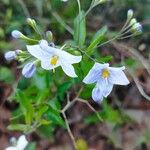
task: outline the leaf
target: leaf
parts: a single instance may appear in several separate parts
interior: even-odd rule
[[[87,50],[87,51],[95,48],[97,45],[102,43],[104,39],[106,33],[108,29],[105,25],[103,28],[102,28],[98,31],[97,32],[94,36],[90,45]]]
[[[25,150],[36,150],[36,143],[34,142],[30,143],[29,143],[26,148]]]
[[[28,99],[27,98],[24,94],[24,93],[19,90],[18,90],[16,94],[17,97],[20,103],[21,109],[25,117],[26,123],[30,125],[32,121],[33,117],[33,113],[34,113],[33,107],[30,103],[30,100]]]
[[[35,120],[38,121],[39,121],[39,120],[42,116],[48,109],[48,106],[44,106],[40,107],[35,116]]]
[[[26,131],[29,127],[28,125],[22,124],[14,124],[10,125],[7,127],[9,131],[10,130],[22,131]]]
[[[68,89],[70,89],[74,82],[72,81],[74,80],[70,81],[64,83],[58,87],[58,98],[59,96],[60,100],[63,100],[66,92],[67,92]]]
[[[47,118],[55,124],[59,125],[63,127],[65,127],[65,125],[64,121],[61,116],[60,113],[53,109],[54,108],[49,107],[49,110],[46,115],[47,115]]]
[[[85,43],[86,33],[86,26],[85,15],[84,11],[81,11],[79,15],[75,18],[74,23],[74,40],[77,46],[82,47],[83,47],[84,43]]]

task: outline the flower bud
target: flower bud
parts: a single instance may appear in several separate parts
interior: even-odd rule
[[[6,57],[4,58],[8,61],[14,60],[16,58],[16,54],[15,51],[8,51],[10,52],[6,52],[4,57]]]
[[[51,42],[53,39],[53,35],[51,31],[47,31],[46,34],[47,39]]]
[[[36,23],[34,19],[28,18],[27,17],[27,21],[28,25],[29,25],[34,28],[36,28]]]
[[[23,76],[26,78],[31,78],[34,74],[36,70],[36,67],[34,63],[32,62],[27,64],[26,64],[23,69],[22,72]]]
[[[140,33],[142,32],[142,25],[139,23],[137,23],[133,25],[132,29],[137,32]]]
[[[134,17],[132,20],[131,18],[130,24],[131,26],[137,23],[137,21]]]
[[[16,30],[14,30],[14,32],[13,30],[11,34],[13,38],[14,37],[16,39],[18,39],[22,37],[23,36],[24,36],[20,31]]]
[[[127,18],[130,20],[133,16],[133,10],[131,9],[129,9],[127,14]]]

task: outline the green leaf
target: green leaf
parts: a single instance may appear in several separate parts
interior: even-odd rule
[[[73,84],[74,82],[72,81],[74,80],[70,81],[64,83],[58,87],[58,98],[59,96],[60,100],[63,100],[66,92],[68,91],[66,90],[69,90]]]
[[[39,121],[39,120],[42,116],[48,109],[48,106],[41,106],[37,112],[35,116],[35,120],[38,121]]]
[[[90,45],[87,50],[87,51],[92,49],[96,48],[97,45],[102,43],[104,39],[106,33],[108,29],[107,26],[105,26],[98,31],[97,32],[94,36]]]
[[[26,150],[36,150],[36,143],[31,142],[33,143],[29,143],[25,149]]]
[[[63,127],[65,127],[65,125],[64,121],[61,116],[60,113],[53,109],[54,108],[49,107],[49,110],[46,115],[47,115],[47,118],[55,124],[59,125]]]
[[[8,130],[12,130],[15,131],[13,130],[20,131],[25,131],[30,127],[28,125],[22,124],[11,124],[13,125],[9,125],[8,128],[7,126]]]
[[[84,43],[85,43],[86,33],[86,26],[85,15],[84,11],[81,11],[79,15],[75,18],[74,25],[74,40],[77,46],[82,47],[83,47]]]
[[[25,117],[26,123],[30,125],[32,121],[34,112],[33,107],[31,104],[29,98],[28,100],[24,93],[19,90],[18,90],[16,94],[18,101],[19,99],[21,109]]]

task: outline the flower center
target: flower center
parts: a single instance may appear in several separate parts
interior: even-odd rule
[[[58,61],[58,58],[60,58],[56,55],[54,55],[50,60],[50,64],[52,65],[56,65]]]
[[[108,78],[110,74],[108,69],[106,68],[105,68],[102,73],[102,77],[106,79],[107,78]]]

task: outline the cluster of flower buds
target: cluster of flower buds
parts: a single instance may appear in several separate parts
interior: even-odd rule
[[[20,50],[16,50],[14,51],[9,51],[5,53],[5,56],[4,56],[7,61],[17,60],[18,61],[25,64],[22,70],[22,75],[27,78],[31,78],[34,74],[36,71],[36,69],[39,65],[39,60],[34,58],[34,60],[31,56],[27,51]],[[35,44],[39,42],[38,40],[32,39],[24,35],[24,34],[17,30],[13,30],[11,34],[13,38],[18,39],[20,39],[26,41],[26,42]],[[37,31],[37,26],[35,20],[33,19],[28,18],[27,21],[28,25],[30,25],[33,29]],[[49,36],[48,36],[49,38],[51,37]],[[47,35],[49,35],[48,33]]]
[[[136,18],[133,18],[133,10],[131,9],[129,10],[128,10],[127,14],[127,18],[126,22],[123,27],[119,33],[119,34],[117,39],[124,39],[134,36],[138,35],[142,33],[142,25],[138,22],[137,22]]]

